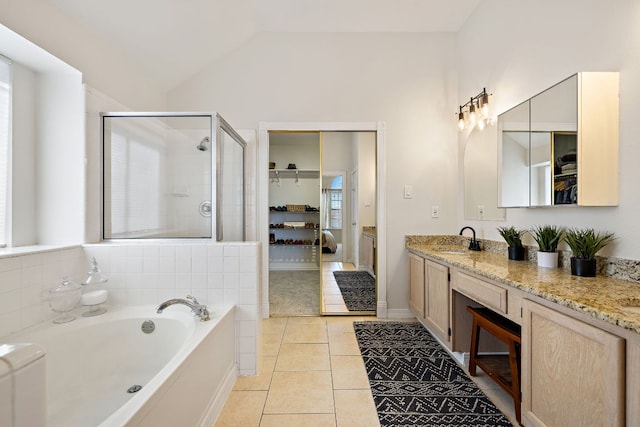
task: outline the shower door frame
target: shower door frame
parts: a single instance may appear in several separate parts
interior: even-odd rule
[[[100,186],[100,237],[102,241],[132,240],[127,238],[111,238],[105,239],[104,234],[104,201],[105,193],[104,189],[105,159],[104,120],[108,117],[122,117],[127,118],[142,117],[197,117],[210,118],[211,151],[215,150],[216,155],[215,162],[215,174],[211,173],[211,198],[216,197],[216,220],[212,220],[210,237],[193,238],[189,237],[183,237],[178,239],[209,239],[223,242],[223,219],[220,213],[223,197],[222,192],[221,159],[224,152],[221,142],[223,129],[242,147],[242,170],[241,174],[243,182],[242,189],[242,241],[246,241],[246,217],[247,207],[246,188],[247,184],[246,179],[247,143],[219,113],[215,112],[192,111],[168,112],[130,112],[100,112],[100,151],[101,155]],[[163,237],[159,238],[139,239],[133,238],[133,240],[151,240],[174,239],[174,238]]]

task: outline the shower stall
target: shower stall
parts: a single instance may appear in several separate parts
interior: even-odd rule
[[[214,238],[219,241],[245,241],[245,161],[246,141],[217,113],[110,113],[101,113],[103,160],[102,187],[102,239]]]

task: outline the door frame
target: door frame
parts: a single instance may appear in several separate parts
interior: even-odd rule
[[[261,311],[263,318],[268,318],[270,313],[269,302],[269,213],[268,187],[269,183],[268,169],[269,155],[269,131],[313,131],[328,132],[335,131],[358,132],[376,132],[376,232],[377,302],[376,315],[380,318],[387,318],[386,230],[386,126],[386,122],[260,122],[258,132],[257,159],[257,168],[256,172],[257,182],[257,203],[256,212],[257,232],[262,249],[261,254],[261,273],[260,278],[262,282]]]

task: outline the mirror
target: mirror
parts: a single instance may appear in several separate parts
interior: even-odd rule
[[[464,164],[463,168],[464,180],[464,212],[466,220],[505,220],[505,210],[498,207],[498,176],[496,164],[497,150],[497,131],[495,126],[488,126],[481,132],[472,131],[469,136],[464,149]]]
[[[499,207],[524,207],[529,206],[529,158],[530,136],[529,122],[530,106],[528,100],[498,116],[497,130],[498,134],[498,162],[500,166],[499,193]]]
[[[500,167],[500,207],[537,207],[570,204],[577,204],[577,124],[578,76],[574,75],[500,115],[498,119],[498,163]]]
[[[573,204],[577,203],[577,165],[576,161],[577,137],[577,84],[578,76],[574,75],[535,96],[530,101],[531,117],[531,152],[531,206],[547,206]]]

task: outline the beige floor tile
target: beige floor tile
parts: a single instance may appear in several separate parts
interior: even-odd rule
[[[331,356],[331,369],[333,380],[333,386],[334,390],[343,389],[365,389],[369,390],[369,383],[364,363],[362,357],[359,355],[355,356]]]
[[[240,426],[247,427],[258,427],[259,425],[267,395],[267,391],[232,391],[227,400],[214,427],[236,427]]]
[[[371,391],[367,390],[335,390],[335,399],[337,427],[372,427],[379,426],[379,422]]]
[[[324,413],[334,413],[334,406],[331,371],[313,371],[283,372],[275,371],[273,376],[264,411],[265,414]]]
[[[283,338],[283,343],[327,343],[328,341],[326,324],[323,320],[323,323],[293,323],[289,322],[285,331]]]
[[[328,344],[310,344],[288,343],[283,343],[277,358],[275,369],[277,371],[299,371],[322,370],[331,370]]]
[[[289,317],[287,322],[287,326],[293,326],[293,327],[301,325],[310,325],[308,324],[321,325],[326,326],[326,321],[323,317],[319,316],[302,316],[298,317]]]
[[[269,318],[267,319],[263,319],[261,325],[262,331],[261,329],[262,334],[278,334],[283,335],[287,322],[288,318]]]
[[[283,339],[283,335],[277,334],[263,334],[261,339],[262,351],[263,356],[277,356]]]
[[[354,316],[336,316],[332,317],[328,317],[326,323],[327,321],[327,329],[329,334],[339,332],[347,332],[354,333],[353,322],[360,317]]]
[[[269,388],[272,376],[276,362],[277,356],[263,356],[262,361],[258,369],[258,375],[254,376],[239,376],[234,386],[234,390],[268,390]]]
[[[282,415],[263,415],[260,427],[298,427],[302,426],[307,427],[335,427],[336,425],[335,414],[284,414]]]
[[[360,356],[360,350],[354,333],[344,332],[336,332],[334,333],[329,333],[329,345],[330,355],[343,355]]]

